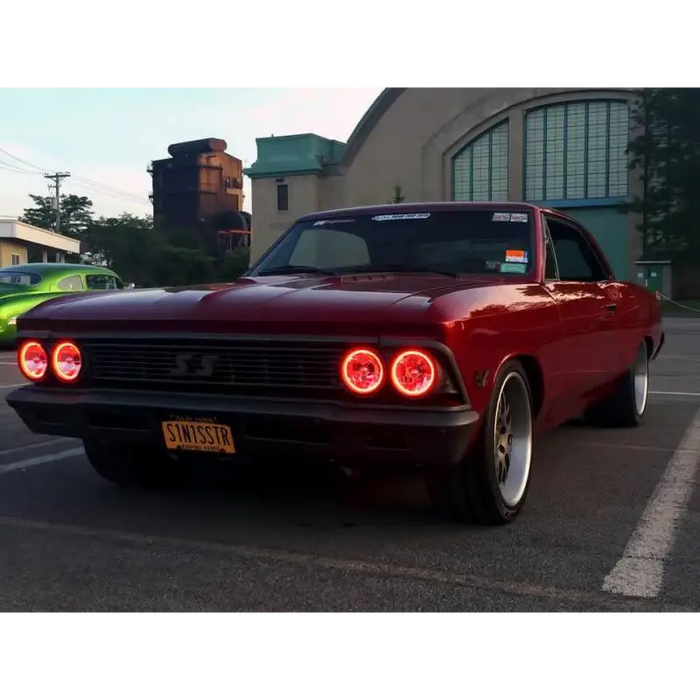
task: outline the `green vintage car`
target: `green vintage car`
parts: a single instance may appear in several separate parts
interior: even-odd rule
[[[106,268],[88,265],[55,263],[29,263],[0,268],[0,345],[14,344],[16,335],[16,320],[18,316],[48,299],[67,293],[73,293],[124,289],[125,285],[118,275]]]

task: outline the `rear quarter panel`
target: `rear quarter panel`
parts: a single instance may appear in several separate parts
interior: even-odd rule
[[[23,314],[36,307],[44,302],[57,296],[58,292],[40,292],[38,293],[17,294],[0,298],[0,325],[4,326],[10,318]]]
[[[653,352],[658,348],[662,337],[662,323],[661,306],[659,300],[645,288],[631,282],[620,282],[618,288],[621,296],[619,303],[621,313],[619,314],[620,344],[619,350],[623,367],[629,367],[633,362],[639,345],[645,338],[651,341]]]
[[[19,316],[16,326],[6,327],[1,342],[14,342],[17,332],[30,328],[37,331],[44,331],[49,330],[50,326],[47,313],[56,305],[62,305],[90,295],[100,295],[122,293],[124,290],[66,291],[49,291],[47,292],[14,296],[7,306],[0,299],[0,323],[15,315]]]
[[[52,308],[71,303],[90,296],[101,295],[119,294],[124,293],[124,290],[80,290],[78,291],[68,291],[52,292],[35,295],[42,297],[37,304],[32,304],[28,309],[24,319],[41,319],[48,318],[48,314]]]

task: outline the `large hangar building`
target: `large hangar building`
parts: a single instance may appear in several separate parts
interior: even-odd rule
[[[383,90],[355,128],[346,144],[310,133],[257,139],[257,159],[245,173],[252,179],[252,200],[255,217],[251,246],[252,260],[257,259],[298,216],[314,210],[389,202],[398,186],[406,201],[474,200],[539,202],[563,210],[587,226],[598,239],[619,277],[631,280],[642,248],[635,215],[620,211],[620,205],[629,200],[637,178],[630,178],[626,150],[631,134],[630,115],[635,94],[631,89],[457,88],[390,88]]]

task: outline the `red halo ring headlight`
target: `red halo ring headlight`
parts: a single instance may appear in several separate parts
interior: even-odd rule
[[[390,373],[393,386],[402,395],[411,398],[416,398],[424,396],[430,392],[437,384],[439,369],[437,362],[426,352],[415,349],[400,352],[392,361]]]
[[[42,345],[36,341],[27,341],[21,345],[18,351],[18,366],[22,374],[28,379],[32,381],[39,381],[44,378],[48,369],[49,360],[48,354]]]
[[[384,362],[378,353],[369,348],[357,348],[348,352],[344,357],[341,363],[340,372],[343,383],[349,390],[358,395],[369,395],[379,390],[383,385],[385,378]]]
[[[78,347],[73,342],[64,341],[55,346],[52,353],[52,368],[54,373],[58,379],[64,382],[72,382],[78,379],[82,366],[82,356]]]

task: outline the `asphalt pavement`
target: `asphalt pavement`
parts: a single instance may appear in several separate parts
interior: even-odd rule
[[[666,321],[667,343],[652,369],[650,402],[644,426],[631,430],[607,430],[567,424],[541,439],[536,446],[532,487],[525,510],[516,522],[504,528],[469,528],[435,517],[417,479],[395,477],[356,482],[280,479],[270,482],[207,477],[183,490],[164,492],[124,492],[94,475],[78,442],[31,434],[4,401],[0,399],[0,611],[419,611],[700,610],[700,490],[698,486],[700,454],[700,318],[671,318]],[[0,398],[21,381],[12,353],[0,353]]]

